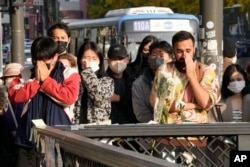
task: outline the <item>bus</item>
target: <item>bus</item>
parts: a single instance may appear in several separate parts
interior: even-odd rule
[[[69,48],[69,52],[76,54],[79,48],[84,41],[90,40],[96,42],[102,49],[105,56],[107,56],[107,53],[110,46],[114,44],[120,44],[124,45],[127,49],[130,56],[131,63],[136,59],[137,51],[141,42],[146,35],[155,35],[158,39],[168,41],[171,45],[171,40],[173,35],[177,32],[181,30],[185,30],[190,32],[195,38],[197,45],[198,41],[199,21],[197,17],[193,15],[188,14],[184,14],[174,13],[170,8],[166,7],[145,6],[143,7],[139,7],[120,9],[111,10],[107,12],[104,18],[81,20],[68,23],[69,28],[71,32],[71,40]]]

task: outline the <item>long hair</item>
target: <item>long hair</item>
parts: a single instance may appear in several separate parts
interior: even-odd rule
[[[232,65],[228,66],[223,75],[223,77],[221,89],[221,94],[223,98],[226,98],[233,95],[234,93],[227,88],[230,82],[230,78],[234,72],[238,72],[243,75],[244,80],[246,84],[246,85],[241,92],[242,97],[243,96],[247,94],[248,92],[247,76],[245,71],[244,70],[240,65],[236,64],[230,64]]]
[[[142,41],[138,49],[137,55],[135,60],[131,65],[135,67],[135,66],[140,65],[140,64],[142,61],[142,55],[145,44],[146,45],[151,42],[153,42],[158,41],[157,37],[156,37],[152,35],[147,35]]]
[[[83,71],[81,61],[85,52],[88,50],[93,50],[91,51],[95,52],[99,59],[100,60],[99,69],[96,73],[97,77],[100,78],[106,76],[104,65],[104,58],[102,50],[96,43],[91,41],[86,41],[88,42],[83,43],[78,51],[77,58],[77,63],[79,72]]]
[[[156,41],[158,41],[157,37],[156,37],[152,35],[149,35],[145,36],[140,45],[138,49],[137,54],[135,61],[130,64],[129,65],[131,72],[132,72],[136,75],[133,75],[136,77],[142,73],[148,65],[147,62],[148,64],[148,57],[144,57],[143,54],[143,50],[145,46],[146,45],[152,42],[152,43]],[[147,64],[144,64],[145,63]]]

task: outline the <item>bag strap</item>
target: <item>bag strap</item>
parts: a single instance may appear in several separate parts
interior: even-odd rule
[[[15,124],[16,128],[18,128],[18,124],[14,111],[11,103],[8,97],[8,105],[13,119]]]
[[[213,119],[217,122],[223,122],[223,118],[221,112],[221,106],[224,104],[218,103],[216,104],[208,111],[212,113]]]
[[[218,119],[218,122],[223,122],[223,118],[221,112],[221,106],[224,104],[218,103],[215,105],[215,107]]]

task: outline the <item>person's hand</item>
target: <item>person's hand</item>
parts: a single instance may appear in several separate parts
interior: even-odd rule
[[[120,100],[120,95],[114,93],[111,97],[111,102],[119,102]]]
[[[35,67],[35,80],[39,81],[37,82],[40,83],[40,75],[39,70],[37,64]]]
[[[196,67],[196,61],[193,61],[193,56],[189,55],[186,55],[185,58],[186,70],[186,74],[188,78],[193,77],[195,73]]]
[[[4,115],[4,109],[1,108],[0,111],[0,115]]]
[[[43,81],[42,82],[48,77],[49,77],[51,70],[50,68],[49,70],[45,62],[43,61],[37,61],[37,62],[36,66],[37,64],[38,75],[39,81]]]
[[[88,60],[87,59],[83,59],[82,61],[82,65],[83,69],[85,69],[91,66],[90,65],[90,64]]]
[[[170,113],[179,112],[177,111],[175,105],[176,107],[176,101],[174,100],[171,104],[169,111],[169,113]]]

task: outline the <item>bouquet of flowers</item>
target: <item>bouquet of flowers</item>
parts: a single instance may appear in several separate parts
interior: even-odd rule
[[[159,84],[155,90],[156,90],[156,94],[157,96],[155,101],[154,110],[154,121],[155,121],[161,124],[165,124],[168,123],[168,118],[169,110],[171,106],[171,100],[170,100],[173,95],[172,96],[172,92],[175,92],[172,90],[174,87],[174,82],[171,73],[160,73],[162,74],[160,78],[156,78],[159,80]]]

